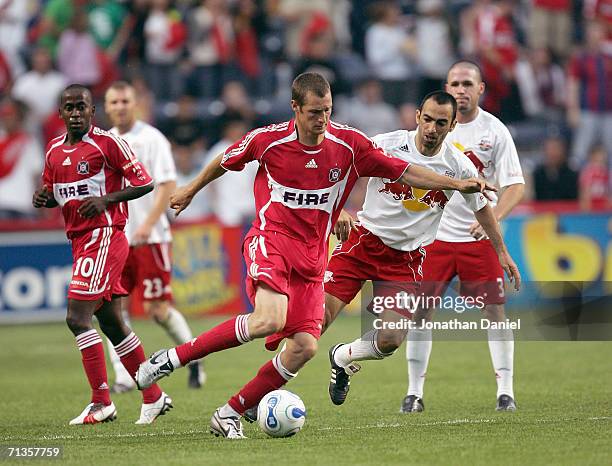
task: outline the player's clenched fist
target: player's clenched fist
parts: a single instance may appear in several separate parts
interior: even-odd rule
[[[170,207],[175,210],[175,216],[178,216],[191,202],[194,196],[194,195],[188,185],[177,189],[170,197]]]
[[[46,185],[44,185],[33,193],[32,204],[35,208],[40,208],[45,207],[48,201],[52,196],[48,189]]]
[[[101,213],[106,209],[108,205],[108,201],[103,197],[90,197],[83,200],[82,204],[78,207],[78,212],[82,217],[87,218],[91,218]]]

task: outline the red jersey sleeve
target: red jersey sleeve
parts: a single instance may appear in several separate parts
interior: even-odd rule
[[[126,141],[113,135],[106,138],[106,147],[105,155],[110,166],[121,173],[131,186],[144,186],[154,182],[142,164],[136,157]]]
[[[53,181],[51,169],[48,160],[50,148],[50,144],[47,145],[45,152],[45,159],[42,176],[42,182],[47,188],[48,192],[53,192]]]
[[[247,163],[258,159],[260,155],[260,138],[257,137],[259,133],[258,129],[248,133],[241,139],[226,149],[220,165],[227,170],[236,171],[241,171]]]
[[[373,141],[366,136],[358,133],[355,142],[354,163],[357,171],[360,177],[376,177],[388,179],[392,181],[399,179],[410,164],[398,158],[389,156]]]

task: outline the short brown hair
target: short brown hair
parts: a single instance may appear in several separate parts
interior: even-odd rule
[[[295,78],[292,84],[292,99],[300,106],[304,105],[306,96],[309,91],[322,98],[323,97],[330,92],[330,86],[328,81],[319,73],[307,72],[299,75]]]

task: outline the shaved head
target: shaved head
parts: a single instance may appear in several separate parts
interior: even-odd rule
[[[454,63],[449,69],[447,76],[447,82],[449,78],[448,77],[452,71],[459,69],[465,69],[473,71],[475,73],[475,77],[481,82],[483,81],[482,72],[479,66],[474,62],[467,60],[461,60]]]
[[[65,88],[62,92],[60,96],[60,108],[64,102],[66,97],[70,95],[77,95],[82,94],[86,101],[91,105],[93,101],[92,95],[90,90],[86,86],[79,84],[71,84]]]

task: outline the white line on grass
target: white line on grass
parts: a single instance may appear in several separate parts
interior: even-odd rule
[[[29,441],[36,440],[40,441],[61,440],[87,439],[94,438],[134,438],[194,435],[207,434],[209,430],[198,430],[176,431],[172,430],[168,431],[164,430],[155,432],[128,432],[124,433],[116,432],[108,432],[107,434],[83,435],[44,435],[35,439],[28,437],[7,436],[2,437],[1,441]],[[341,426],[335,427],[321,427],[315,430],[322,431],[349,430],[374,429],[382,429],[402,427],[413,427],[447,425],[480,424],[494,424],[503,422],[505,419],[499,418],[497,419],[453,419],[449,420],[418,423],[386,423],[382,422],[366,425],[345,427]],[[562,418],[540,419],[528,420],[530,419],[522,419],[523,422],[548,423],[553,423],[583,421],[593,421],[612,420],[611,416],[599,416],[601,417],[578,418]]]

